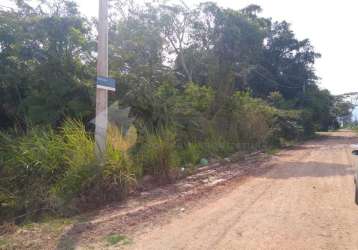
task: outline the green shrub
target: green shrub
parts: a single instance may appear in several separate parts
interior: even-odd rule
[[[130,186],[134,183],[136,171],[133,163],[128,154],[128,151],[132,145],[122,134],[119,130],[114,127],[109,127],[107,138],[107,144],[104,161],[104,164],[99,164],[94,154],[95,143],[92,137],[86,132],[83,124],[75,121],[67,121],[62,128],[63,135],[66,145],[65,159],[67,164],[67,170],[65,174],[55,186],[53,192],[56,197],[60,197],[60,204],[71,205],[78,207],[92,205],[97,205],[121,199],[127,194]]]
[[[303,137],[304,133],[304,129],[300,124],[300,117],[301,113],[298,111],[276,110],[272,123],[271,128],[272,126],[271,132],[267,140],[267,144],[271,147],[279,147],[283,145],[283,142],[292,142],[298,140]]]
[[[158,132],[151,133],[147,132],[145,136],[144,142],[141,146],[140,152],[138,156],[141,164],[143,168],[144,174],[149,174],[161,178],[165,177],[168,181],[170,178],[170,170],[179,166],[179,159],[178,154],[176,148],[176,136],[175,132],[171,129],[166,128],[162,129]]]
[[[205,86],[200,86],[194,83],[189,83],[186,87],[183,94],[182,99],[183,104],[187,106],[190,106],[191,108],[200,112],[206,112],[212,103],[214,99],[214,92],[212,88]]]
[[[245,92],[237,92],[230,98],[228,98],[223,106],[214,117],[215,128],[215,132],[219,135],[232,143],[251,143],[260,144],[265,143],[271,132],[272,121],[276,110],[270,106],[265,102],[263,100],[251,97],[249,93]]]
[[[33,129],[22,135],[15,135],[1,134],[0,153],[0,218],[18,217],[24,219],[50,210],[56,213],[73,212],[72,208],[78,209],[91,205],[97,205],[120,199],[126,195],[135,178],[137,171],[129,155],[128,151],[134,142],[125,137],[117,130],[112,127],[109,132],[104,164],[98,164],[94,153],[95,143],[92,137],[85,129],[84,125],[80,121],[67,120],[58,133],[50,129]]]
[[[203,156],[208,157],[218,158],[225,157],[234,152],[235,150],[235,145],[224,138],[216,135],[217,136],[212,136],[210,137],[205,141],[200,144],[200,151],[202,152]]]
[[[5,213],[0,215],[2,217],[10,217],[22,214],[25,216],[44,210],[52,209],[49,199],[49,189],[65,171],[65,166],[63,162],[63,154],[64,152],[63,141],[60,136],[56,135],[52,129],[33,129],[25,135],[17,137],[13,135],[1,135],[3,141],[0,152],[1,157],[0,178],[0,201],[1,211]]]
[[[133,161],[128,151],[136,144],[135,138],[133,138],[131,134],[127,134],[127,136],[123,136],[122,132],[118,128],[114,127],[110,127],[108,132],[107,147],[105,164],[103,170],[102,176],[103,180],[103,187],[102,191],[108,197],[103,200],[117,200],[127,195],[130,188],[136,181],[136,176],[140,171]]]
[[[203,155],[200,144],[196,143],[189,143],[185,145],[185,146],[180,152],[180,156],[181,162],[183,165],[192,164],[198,164]]]
[[[71,120],[67,120],[62,127],[61,134],[65,144],[63,158],[66,166],[66,170],[57,183],[56,182],[51,191],[59,204],[59,206],[63,206],[62,202],[67,203],[77,196],[90,185],[95,181],[100,174],[101,169],[97,163],[95,155],[95,143],[93,138],[86,131],[84,125],[80,122]]]

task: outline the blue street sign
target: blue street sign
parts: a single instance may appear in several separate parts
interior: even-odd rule
[[[116,87],[116,83],[114,79],[106,77],[98,76],[97,79],[97,88],[106,89],[106,90],[115,91]]]

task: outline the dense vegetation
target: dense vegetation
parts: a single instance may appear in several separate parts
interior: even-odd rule
[[[112,126],[109,132],[105,164],[99,165],[94,155],[93,126],[90,122],[94,115],[96,48],[95,23],[81,16],[74,1],[44,1],[35,8],[23,0],[17,2],[17,10],[0,10],[0,167],[0,218],[16,218],[20,220],[40,214],[44,211],[65,214],[90,206],[121,199],[142,176],[151,175],[163,181],[173,178],[180,168],[191,169],[203,158],[223,157],[238,150],[250,150],[277,147],[287,142],[311,136],[316,130],[327,130],[338,126],[337,117],[349,110],[344,101],[333,97],[329,92],[318,87],[314,66],[315,60],[320,57],[308,40],[298,40],[287,22],[276,22],[260,16],[261,7],[253,5],[241,10],[224,9],[213,3],[203,3],[193,9],[178,5],[153,4],[139,5],[117,1],[112,7],[110,30],[110,73],[117,81],[117,92],[109,96],[113,111],[110,115]]]

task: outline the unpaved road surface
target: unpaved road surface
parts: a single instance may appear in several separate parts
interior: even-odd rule
[[[179,215],[173,216],[164,223],[154,223],[145,227],[131,235],[133,243],[127,246],[128,249],[153,249],[157,250],[180,249],[358,249],[358,208],[354,203],[354,190],[352,161],[350,144],[358,142],[353,133],[343,131],[326,134],[324,138],[309,142],[292,150],[281,151],[274,159],[274,166],[264,173],[248,176],[245,181],[238,181],[235,185],[229,186],[222,196],[185,211]]]

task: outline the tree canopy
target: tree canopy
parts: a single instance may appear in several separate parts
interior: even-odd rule
[[[209,112],[204,116],[211,120],[225,105],[225,100],[239,91],[250,92],[252,97],[261,99],[269,103],[273,94],[279,95],[281,99],[280,109],[304,111],[308,114],[310,126],[325,129],[334,126],[340,106],[327,90],[321,90],[317,83],[318,79],[314,67],[315,60],[320,57],[308,39],[298,40],[286,21],[277,22],[269,18],[262,17],[260,6],[252,5],[240,10],[223,8],[212,2],[202,3],[193,9],[186,6],[154,2],[143,5],[133,2],[118,2],[112,6],[110,28],[110,72],[118,81],[118,91],[112,99],[124,107],[131,107],[131,114],[140,123],[150,123],[154,126],[164,125],[177,105],[171,104],[170,94],[160,99],[157,94],[166,86],[171,86],[173,91],[181,92],[193,83],[213,90],[214,102],[208,106]],[[61,124],[65,117],[80,118],[87,122],[93,114],[96,43],[95,30],[96,23],[87,19],[81,15],[75,2],[68,0],[59,1],[55,0],[42,1],[39,5],[34,7],[27,0],[16,1],[17,6],[16,10],[0,10],[0,115],[2,128],[15,127],[25,129],[31,125],[48,125],[56,127]],[[174,101],[182,102],[183,98]]]

